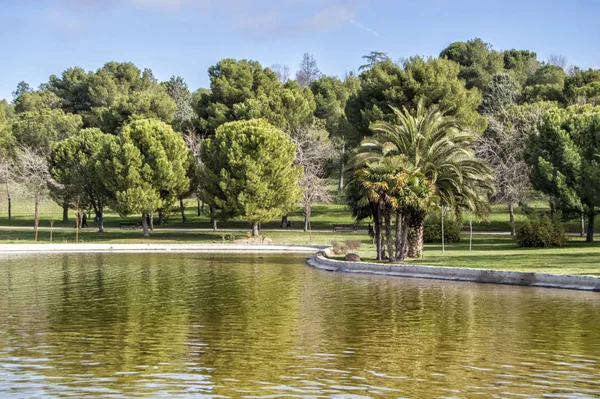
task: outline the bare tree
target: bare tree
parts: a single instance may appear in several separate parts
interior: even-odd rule
[[[321,73],[317,66],[317,63],[313,56],[308,53],[305,53],[300,64],[300,68],[296,75],[296,79],[301,87],[307,87],[313,82],[317,80],[321,77]]]
[[[276,64],[275,64],[271,66],[271,68],[277,75],[278,79],[281,83],[286,83],[290,78],[290,69],[288,65]]]
[[[299,183],[303,190],[302,203],[305,217],[304,224],[304,231],[311,231],[310,221],[312,208],[312,204],[317,202],[326,203],[332,201],[332,196],[328,189],[326,180],[323,178],[326,173],[326,164],[328,160],[334,152],[334,148],[327,136],[327,132],[311,127],[305,127],[292,132],[291,136],[297,148],[297,156],[296,160],[304,169],[304,174]]]
[[[567,71],[568,62],[567,58],[563,55],[552,53],[554,54],[550,54],[547,60],[547,63],[551,65],[557,66],[561,68],[565,71]]]
[[[50,176],[47,158],[37,150],[28,147],[24,147],[20,149],[18,156],[19,168],[19,179],[28,190],[29,194],[33,197],[35,205],[34,220],[35,240],[37,243],[38,237],[39,213],[40,203],[48,191],[48,185],[55,183]]]
[[[525,160],[525,151],[527,147],[527,139],[530,132],[542,118],[544,111],[541,107],[531,107],[524,110],[514,107],[508,107],[487,115],[489,123],[488,129],[478,140],[477,155],[490,162],[495,174],[495,184],[497,188],[497,201],[507,204],[509,212],[511,235],[515,235],[514,206],[527,198],[531,190],[529,168]]]

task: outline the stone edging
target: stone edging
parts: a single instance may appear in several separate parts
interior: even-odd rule
[[[300,253],[313,254],[327,248],[326,246],[312,245],[295,245],[287,244],[281,245],[267,244],[155,244],[83,244],[0,244],[0,254],[16,253],[14,254],[33,253],[101,253],[105,252],[112,253],[162,253],[166,252],[177,253]]]
[[[458,268],[415,265],[398,265],[357,262],[348,262],[329,259],[323,255],[328,251],[324,251],[310,258],[307,262],[310,266],[323,270],[330,271],[404,277],[449,280],[470,282],[502,284],[569,289],[592,291],[600,291],[600,278],[591,276],[557,275],[528,272],[516,272],[482,269]]]

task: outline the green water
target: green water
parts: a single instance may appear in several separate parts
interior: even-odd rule
[[[600,293],[327,273],[305,266],[303,257],[292,255],[255,256],[168,254],[63,254],[0,257],[0,397],[209,397],[245,397],[252,398],[307,397],[356,398],[369,397],[420,398],[521,397],[600,398]]]

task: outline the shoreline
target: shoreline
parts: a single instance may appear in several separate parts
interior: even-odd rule
[[[313,255],[305,262],[310,266],[324,271],[380,275],[391,277],[418,278],[468,282],[580,290],[600,292],[600,277],[581,275],[562,275],[528,272],[522,272],[437,266],[388,264],[361,262],[348,262],[330,259],[326,257],[332,247],[325,245],[277,244],[161,244],[157,243],[139,244],[68,244],[61,243],[57,244],[0,244],[0,255],[15,254],[86,253],[189,253],[280,254],[284,253]]]
[[[580,276],[574,275],[559,275],[530,272],[517,272],[486,269],[458,268],[438,266],[385,264],[362,262],[350,262],[334,260],[325,257],[328,251],[324,250],[307,260],[307,264],[314,268],[326,271],[362,274],[369,274],[396,277],[430,279],[495,284],[578,290],[600,292],[600,277],[589,276],[585,275]]]
[[[256,254],[261,253],[285,253],[314,254],[327,248],[327,246],[317,245],[273,244],[161,244],[157,243],[139,244],[83,244],[0,244],[0,254],[33,254],[56,253],[252,253]]]

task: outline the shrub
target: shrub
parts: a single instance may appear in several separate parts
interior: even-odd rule
[[[568,239],[563,228],[560,223],[558,217],[551,218],[546,215],[540,216],[530,216],[526,222],[516,230],[516,241],[519,247],[559,247],[565,244]]]
[[[424,242],[429,243],[440,243],[442,235],[441,232],[441,215],[438,213],[434,213],[429,215],[426,219],[424,227]],[[444,218],[444,237],[446,243],[453,243],[460,242],[462,225],[462,222],[458,219],[447,214]]]
[[[350,252],[354,252],[360,248],[361,244],[360,240],[346,240],[342,243],[340,243],[335,239],[332,243],[332,250],[335,255],[344,255]]]

